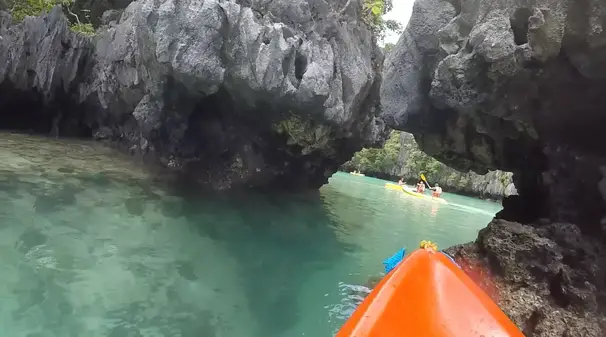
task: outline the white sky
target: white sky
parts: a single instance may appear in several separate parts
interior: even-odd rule
[[[384,19],[392,19],[397,21],[401,23],[403,27],[406,27],[411,15],[414,0],[393,0],[393,10],[385,15],[384,14]],[[395,44],[398,40],[400,36],[398,34],[390,33],[385,38],[384,43],[391,43]]]

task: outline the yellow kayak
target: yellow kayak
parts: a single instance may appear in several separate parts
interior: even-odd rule
[[[401,191],[403,191],[403,187],[401,185],[390,183],[386,183],[385,186],[385,188]]]
[[[447,204],[448,202],[442,198],[436,198],[429,195],[427,195],[415,192],[413,189],[396,184],[390,183],[385,183],[385,188],[402,191],[403,192],[411,196],[424,199],[427,200],[444,204]]]
[[[427,197],[425,195],[414,191],[414,190],[407,188],[402,188],[403,192],[409,194],[409,195],[421,198]]]

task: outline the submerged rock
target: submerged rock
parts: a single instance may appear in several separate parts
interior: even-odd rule
[[[606,8],[600,0],[518,2],[486,0],[417,0],[408,27],[386,61],[381,94],[384,121],[390,127],[411,132],[423,150],[455,168],[483,173],[496,169],[511,171],[518,194],[503,200],[504,209],[496,217],[513,222],[495,221],[481,233],[476,243],[457,250],[460,254],[473,253],[488,262],[488,266],[501,278],[502,307],[529,336],[605,336],[605,289],[602,258],[606,233],[606,178],[606,151],[598,139],[606,122],[606,34],[603,29]]]
[[[0,172],[10,180],[14,182],[27,182],[35,186],[34,190],[41,190],[40,196],[50,192],[57,193],[57,188],[49,184],[49,179],[55,179],[59,178],[70,179],[76,185],[84,178],[91,179],[98,175],[105,176],[109,179],[125,182],[146,182],[163,172],[141,167],[126,156],[112,149],[91,141],[69,140],[60,140],[6,133],[0,133]]]
[[[132,154],[156,160],[197,180],[221,188],[236,186],[267,186],[285,188],[315,187],[320,185],[360,147],[384,140],[384,126],[377,116],[380,74],[383,57],[372,33],[363,22],[361,3],[346,1],[327,2],[319,0],[275,1],[166,1],[141,0],[130,3],[123,13],[111,12],[100,21],[104,25],[93,39],[69,31],[64,14],[57,8],[47,16],[27,18],[19,25],[12,25],[9,14],[0,13],[0,121],[7,128],[64,136],[90,137],[116,144]]]

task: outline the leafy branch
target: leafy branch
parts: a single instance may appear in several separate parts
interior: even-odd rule
[[[394,20],[387,20],[383,19],[383,15],[387,13],[393,9],[393,0],[364,0],[363,7],[363,19],[366,24],[380,36],[378,37],[382,39],[387,31],[392,31],[400,35],[403,31],[403,28],[401,24]]]
[[[79,16],[72,11],[75,1],[73,0],[8,0],[7,4],[10,12],[13,17],[14,22],[20,22],[28,16],[38,16],[45,12],[48,13],[57,5],[61,5],[63,9],[73,20],[70,26],[71,30],[87,35],[94,35],[95,30],[90,22],[90,18],[86,15],[86,22],[83,22]]]

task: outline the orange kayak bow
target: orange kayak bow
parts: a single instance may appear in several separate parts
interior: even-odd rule
[[[383,279],[358,308],[340,330],[335,337],[481,337],[525,337],[520,331],[481,288],[445,255],[432,249],[418,249],[405,259]]]

